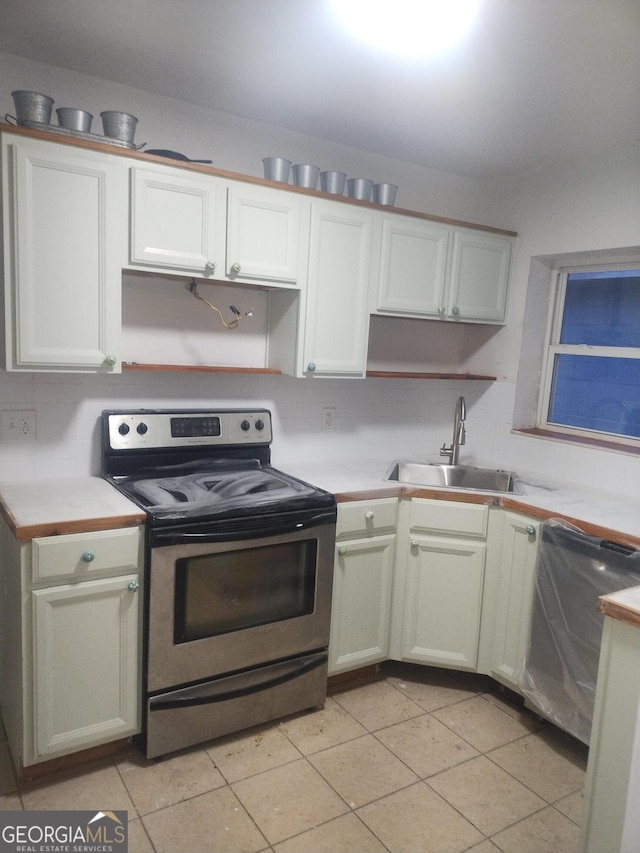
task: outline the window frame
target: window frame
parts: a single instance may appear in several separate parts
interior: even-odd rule
[[[553,272],[554,277],[548,315],[546,336],[538,398],[537,428],[558,438],[564,437],[587,442],[601,441],[611,445],[619,445],[621,450],[634,448],[640,451],[640,437],[633,437],[610,432],[575,427],[551,422],[548,417],[550,409],[556,355],[564,355],[640,359],[640,347],[620,347],[566,344],[560,344],[568,276],[574,273],[590,273],[611,272],[640,269],[640,258],[629,261],[613,263],[596,263],[570,264],[557,267]]]

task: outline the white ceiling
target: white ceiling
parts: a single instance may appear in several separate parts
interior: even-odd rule
[[[461,46],[443,59],[417,62],[376,54],[340,29],[331,12],[329,0],[0,0],[0,50],[325,139],[470,177],[481,177],[518,169],[554,158],[599,154],[627,144],[640,144],[640,0],[484,0],[474,29]]]

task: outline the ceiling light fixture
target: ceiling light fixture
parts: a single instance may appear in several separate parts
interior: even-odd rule
[[[475,20],[481,0],[331,0],[336,15],[347,28],[360,39],[367,42],[379,50],[410,58],[421,58],[443,53],[463,38]]]

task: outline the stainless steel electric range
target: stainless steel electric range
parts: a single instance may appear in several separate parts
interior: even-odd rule
[[[271,467],[272,416],[267,409],[233,410],[112,410],[103,412],[103,476],[146,512],[145,620],[142,747],[150,758],[301,710],[321,706],[325,700],[335,533],[336,507],[334,496]]]

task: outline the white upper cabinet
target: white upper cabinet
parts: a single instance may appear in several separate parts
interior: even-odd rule
[[[369,289],[374,241],[374,229],[376,222],[372,211],[335,202],[315,201],[312,205],[307,288],[306,317],[304,331],[302,372],[306,375],[347,376],[363,376],[366,370],[369,317],[368,311]]]
[[[304,208],[309,207],[300,195],[249,183],[243,183],[179,169],[151,164],[145,168],[134,167],[131,171],[131,228],[130,265],[185,272],[207,278],[243,283],[271,283],[275,286],[297,286],[304,253],[302,239],[306,240]]]
[[[377,310],[384,313],[437,317],[443,312],[450,229],[445,225],[416,218],[397,215],[384,217],[382,227],[382,240]]]
[[[447,305],[447,317],[462,321],[489,323],[504,323],[505,317],[511,260],[514,238],[482,231],[462,230],[454,231],[453,238],[449,297]]]
[[[154,168],[132,168],[131,173],[131,216],[130,259],[132,263],[166,269],[190,271],[195,274],[213,276],[224,269],[224,243],[226,227],[224,219],[224,206],[225,182],[214,177],[158,166]]]
[[[122,222],[127,203],[120,189],[116,159],[105,154],[28,138],[5,135],[2,144],[3,175],[4,270],[6,342],[6,369],[11,370],[76,371],[115,372],[120,370],[120,315]]]
[[[386,215],[383,224],[378,292],[375,313],[382,314],[475,323],[498,324],[504,323],[514,237],[480,230],[455,228],[451,225],[418,218],[395,215]]]
[[[228,189],[227,212],[227,226],[226,277],[234,281],[263,281],[294,285],[300,279],[308,234],[308,202],[299,195],[257,185],[232,182]]]

